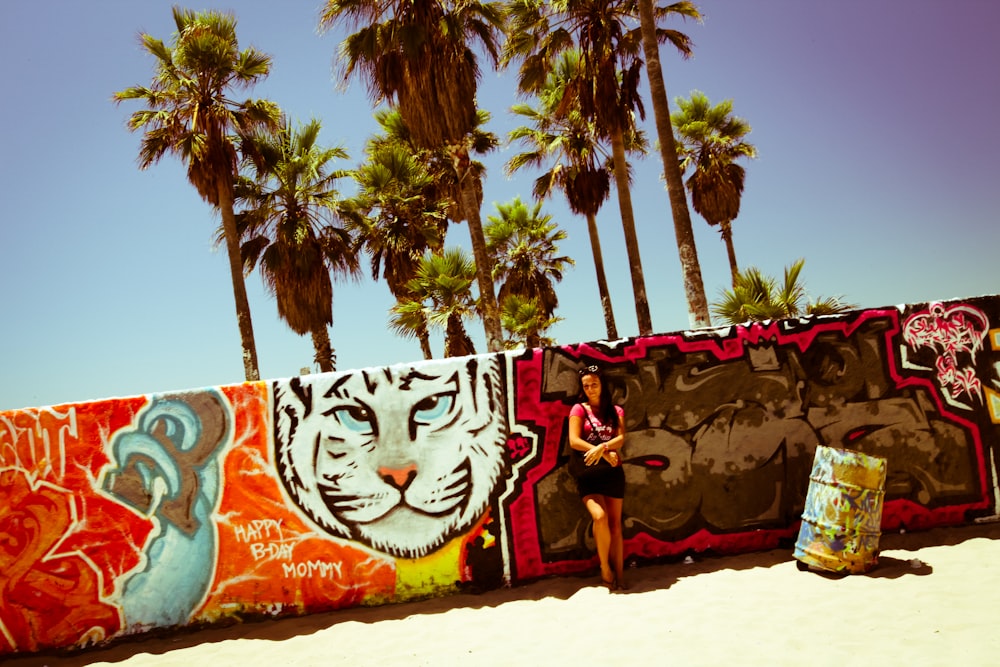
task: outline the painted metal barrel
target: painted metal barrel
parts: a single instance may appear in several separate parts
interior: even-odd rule
[[[804,566],[840,573],[863,573],[877,565],[877,561],[887,464],[886,459],[857,452],[818,445],[815,455],[799,533],[795,546],[794,555]]]

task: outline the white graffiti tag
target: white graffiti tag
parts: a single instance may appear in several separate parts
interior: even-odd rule
[[[925,346],[940,353],[935,363],[938,381],[943,388],[950,389],[952,397],[957,398],[964,394],[981,399],[982,388],[980,380],[976,376],[974,367],[976,353],[982,350],[988,331],[988,319],[982,311],[967,305],[958,305],[946,308],[942,303],[930,303],[928,311],[913,314],[904,324],[903,333],[904,341],[914,350]],[[960,366],[959,355],[964,353],[969,355],[969,366]]]

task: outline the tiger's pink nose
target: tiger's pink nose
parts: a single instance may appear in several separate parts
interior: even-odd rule
[[[417,472],[417,468],[416,464],[410,464],[400,468],[394,468],[383,466],[377,469],[379,476],[387,482],[399,489],[404,489],[411,483]]]

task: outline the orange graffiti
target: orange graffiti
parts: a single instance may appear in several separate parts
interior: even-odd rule
[[[303,520],[286,501],[270,455],[270,446],[267,391],[265,384],[247,384],[222,388],[233,407],[236,422],[232,447],[225,459],[220,503],[216,513],[218,532],[218,552],[215,578],[207,599],[195,616],[199,620],[209,621],[233,613],[234,607],[256,613],[297,614],[344,608],[392,598],[396,575],[393,561],[328,536]]]
[[[143,397],[0,413],[0,589],[4,593],[0,607],[0,653],[80,645],[104,639],[121,629],[119,609],[111,603],[118,579],[137,566],[153,524],[99,491],[99,473],[108,460],[103,447],[114,430],[126,426],[145,402]]]
[[[7,469],[0,472],[0,600],[0,653],[15,651],[35,651],[43,648],[65,646],[88,640],[97,641],[115,633],[121,625],[118,609],[101,600],[101,574],[95,565],[79,554],[65,551],[61,543],[77,523],[72,494],[45,481],[32,483],[25,471]]]

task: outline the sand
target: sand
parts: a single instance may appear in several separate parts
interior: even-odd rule
[[[420,602],[361,609],[179,633],[66,656],[31,656],[0,661],[11,667],[106,665],[249,667],[483,665],[811,665],[1000,665],[1000,634],[996,626],[1000,571],[1000,524],[996,523],[881,536],[879,566],[865,574],[839,576],[799,570],[789,548],[630,569],[630,590],[612,593],[597,585],[597,577],[552,579],[478,595],[460,595]]]

